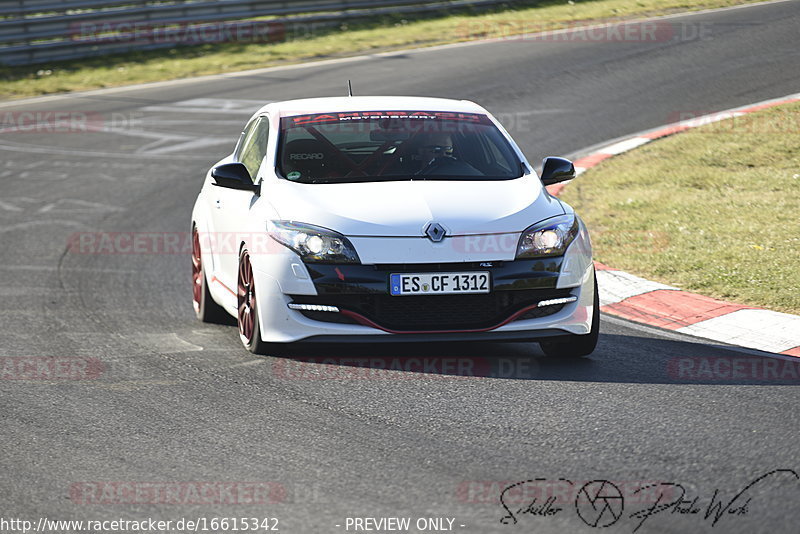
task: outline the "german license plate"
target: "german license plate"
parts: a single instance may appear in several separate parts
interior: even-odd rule
[[[435,294],[474,294],[490,292],[490,277],[489,272],[476,272],[435,273],[396,273],[390,275],[390,294],[394,296],[424,295]]]

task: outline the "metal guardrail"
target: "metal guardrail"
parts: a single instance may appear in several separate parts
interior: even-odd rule
[[[0,0],[0,65],[20,65],[161,48],[231,41],[246,42],[272,42],[284,40],[289,33],[293,35],[323,26],[341,24],[344,20],[361,19],[385,15],[486,7],[495,5],[519,3],[514,0],[316,0],[281,1],[273,0],[116,0]]]

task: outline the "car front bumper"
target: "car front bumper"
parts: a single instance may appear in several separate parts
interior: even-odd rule
[[[269,263],[254,263],[261,334],[264,342],[393,342],[397,341],[416,342],[491,340],[502,341],[534,341],[546,338],[589,333],[593,309],[594,280],[590,257],[576,259],[576,255],[586,255],[583,247],[558,258],[526,260],[432,264],[348,265],[298,264],[299,258],[288,256],[283,264],[273,256]],[[454,295],[390,296],[389,291],[389,276],[393,273],[463,272],[488,270],[491,274],[491,292],[487,294]],[[539,306],[540,302],[560,299],[558,304]],[[291,309],[290,306],[305,305],[306,309]],[[318,311],[332,308],[338,311]]]

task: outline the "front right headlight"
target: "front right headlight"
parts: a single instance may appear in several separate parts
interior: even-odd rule
[[[516,255],[516,259],[542,257],[563,255],[568,247],[579,233],[579,225],[578,218],[571,213],[547,219],[531,226],[524,231],[519,240]]]
[[[360,263],[360,260],[353,246],[347,238],[340,233],[324,228],[313,225],[288,221],[269,221],[267,226],[269,235],[277,241],[297,253],[304,261],[320,263]]]

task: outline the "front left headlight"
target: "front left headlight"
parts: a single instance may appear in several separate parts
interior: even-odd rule
[[[526,229],[522,234],[519,240],[516,254],[516,258],[531,258],[563,255],[570,244],[578,234],[580,228],[578,218],[572,214],[566,214],[544,220]]]
[[[267,225],[268,233],[272,238],[297,253],[304,261],[320,263],[360,263],[359,257],[349,240],[338,232],[309,224],[286,221],[269,221]]]

